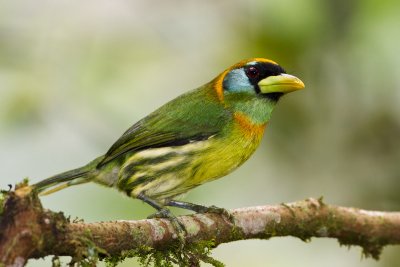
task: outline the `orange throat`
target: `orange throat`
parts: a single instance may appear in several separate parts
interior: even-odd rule
[[[235,112],[234,115],[234,119],[238,126],[240,130],[246,138],[252,139],[256,139],[261,140],[262,137],[266,127],[267,123],[258,124],[254,123],[244,114],[240,112]]]

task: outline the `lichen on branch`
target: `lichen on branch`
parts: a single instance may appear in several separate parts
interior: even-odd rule
[[[134,221],[122,221],[89,223],[69,221],[63,214],[43,209],[39,199],[26,184],[22,184],[14,191],[2,192],[0,214],[0,262],[7,265],[23,266],[28,259],[51,255],[72,257],[72,263],[85,263],[89,265],[100,259],[106,260],[111,267],[127,257],[139,257],[142,264],[152,264],[156,266],[170,266],[174,264],[182,266],[199,266],[200,261],[211,263],[216,267],[223,264],[209,256],[210,251],[219,244],[248,239],[267,239],[280,236],[293,236],[306,241],[313,237],[336,238],[341,244],[362,246],[364,255],[378,259],[383,247],[387,245],[400,244],[400,212],[376,212],[325,204],[321,199],[311,199],[285,204],[243,208],[230,211],[232,218],[217,213],[197,214],[177,217],[187,230],[183,249],[173,225],[166,219],[153,219]]]

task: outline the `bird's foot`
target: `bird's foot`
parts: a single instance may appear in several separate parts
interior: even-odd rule
[[[171,216],[171,215],[173,216],[169,210],[165,208],[164,208],[162,209],[161,209],[155,213],[148,216],[147,219],[162,218],[168,218],[168,220]]]
[[[172,214],[170,210],[166,208],[161,209],[155,213],[147,217],[149,219],[160,218],[164,218],[169,220],[177,234],[178,239],[179,239],[181,249],[185,244],[185,238],[187,234],[187,231],[184,224],[173,214]]]
[[[172,214],[170,210],[166,208],[155,200],[152,199],[146,196],[144,192],[138,195],[137,198],[140,199],[146,203],[157,209],[157,212],[149,216],[148,215],[148,219],[159,218],[163,218],[168,219],[171,223],[173,227],[176,232],[180,245],[180,247],[182,250],[185,244],[185,239],[187,232],[185,227],[183,223],[180,221],[178,219],[174,214]]]
[[[165,205],[191,210],[194,211],[198,213],[214,213],[219,214],[223,216],[229,220],[230,222],[234,224],[234,218],[232,214],[227,210],[226,209],[217,207],[213,205],[208,207],[206,206],[186,202],[171,200]]]

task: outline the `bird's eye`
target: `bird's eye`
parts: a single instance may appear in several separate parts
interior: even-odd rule
[[[251,79],[257,78],[259,75],[259,71],[256,67],[252,66],[246,69],[246,75]]]

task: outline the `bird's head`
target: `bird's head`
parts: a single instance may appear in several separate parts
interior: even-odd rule
[[[243,99],[252,98],[265,98],[269,100],[273,103],[276,103],[284,94],[305,88],[304,87],[304,83],[295,76],[287,74],[283,68],[274,61],[262,58],[251,58],[253,59],[244,60],[232,66],[219,75],[214,81],[214,87],[221,102],[225,102],[224,100],[243,98]]]

